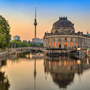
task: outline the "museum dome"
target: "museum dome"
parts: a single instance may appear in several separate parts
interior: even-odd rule
[[[74,29],[74,25],[71,21],[67,20],[67,17],[59,17],[59,20],[54,23],[53,26],[52,30],[53,34],[55,31],[65,30],[68,31],[66,30],[71,31],[69,30],[74,31],[76,31]]]

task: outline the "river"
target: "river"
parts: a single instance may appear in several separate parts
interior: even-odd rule
[[[86,58],[82,60],[75,60],[68,57],[49,57],[45,56],[42,54],[32,54],[28,53],[26,54],[16,55],[12,55],[7,58],[7,60],[0,61],[0,90],[90,90],[90,60],[87,58]]]

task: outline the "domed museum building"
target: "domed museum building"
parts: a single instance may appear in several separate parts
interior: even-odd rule
[[[60,17],[59,20],[54,23],[52,29],[50,33],[46,32],[48,33],[45,32],[44,39],[44,47],[47,48],[56,48],[67,49],[71,49],[79,47],[85,49],[86,48],[90,48],[90,36],[83,34],[84,33],[79,31],[76,33],[75,31],[74,24],[70,21],[66,18],[68,17]]]

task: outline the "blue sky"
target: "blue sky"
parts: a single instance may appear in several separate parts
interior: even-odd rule
[[[0,14],[5,17],[9,21],[11,28],[11,35],[20,35],[21,37],[21,39],[30,39],[30,41],[33,36],[34,38],[34,24],[33,26],[34,21],[35,7],[37,7],[37,23],[38,21],[37,30],[37,37],[38,37],[42,38],[44,34],[45,31],[50,31],[52,28],[52,24],[57,21],[60,16],[67,16],[69,20],[73,22],[76,31],[83,31],[85,34],[87,30],[90,31],[90,0],[0,0]],[[27,33],[25,32],[26,30],[27,32]],[[21,32],[22,30],[22,34]]]

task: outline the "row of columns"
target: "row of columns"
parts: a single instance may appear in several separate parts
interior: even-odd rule
[[[53,43],[55,43],[55,48],[58,48],[58,43],[62,43],[61,44],[61,48],[64,48],[65,42],[67,42],[67,48],[71,48],[70,45],[70,43],[73,43],[73,47],[75,47],[75,42],[77,44],[77,48],[79,45],[79,47],[84,48],[90,48],[90,40],[89,39],[87,40],[88,39],[83,39],[83,42],[82,40],[81,42],[79,38],[79,42],[77,37],[77,43],[75,40],[76,38],[73,38],[73,41],[71,41],[71,38],[67,38],[67,41],[65,41],[65,38],[61,38],[63,39],[59,42],[57,37],[56,39],[55,37],[55,41],[53,41],[53,38],[50,38],[49,42],[47,38],[44,42],[44,47],[49,47],[49,43],[50,43],[50,47],[53,48]]]
[[[45,47],[49,47],[49,43],[50,45],[50,47],[53,48],[53,43],[55,43],[55,48],[58,48],[58,43],[62,43],[61,44],[61,48],[65,48],[64,47],[66,41],[68,46],[66,47],[69,48],[70,48],[70,39],[69,37],[67,41],[63,40],[66,38],[62,38],[62,41],[59,42],[57,37],[56,39],[55,37],[55,41],[51,40],[53,39],[51,37],[49,42],[48,39],[44,41],[44,45]],[[73,39],[73,43],[72,41],[73,44],[73,47],[75,47],[75,39]]]

